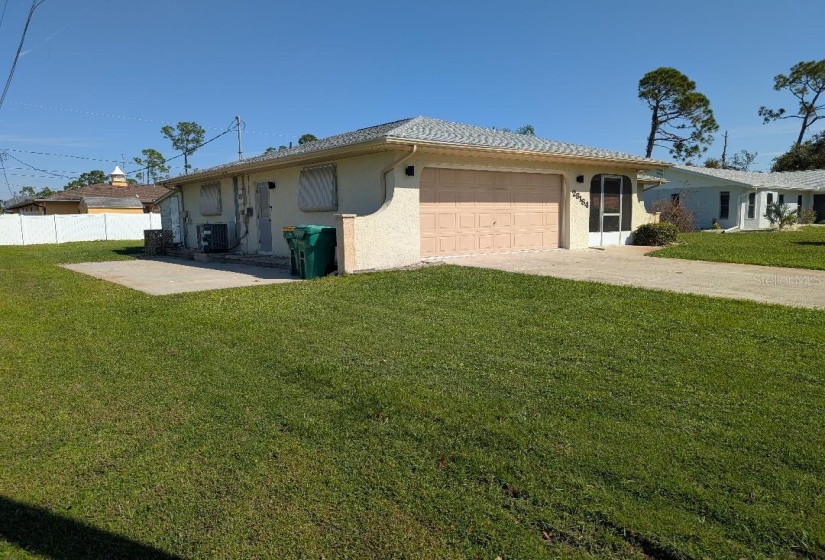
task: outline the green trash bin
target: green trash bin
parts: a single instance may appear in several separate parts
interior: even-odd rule
[[[298,265],[297,242],[295,235],[295,226],[287,226],[282,228],[284,238],[289,246],[290,252],[290,275],[295,276],[299,275]]]
[[[309,279],[322,277],[334,270],[336,239],[336,229],[332,227],[309,225],[300,225],[295,227],[294,232],[296,247],[296,264],[300,278]]]

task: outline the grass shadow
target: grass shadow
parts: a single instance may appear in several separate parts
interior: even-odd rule
[[[815,241],[798,241],[793,243],[797,245],[814,246],[825,246],[825,242]]]
[[[144,255],[144,245],[136,245],[132,246],[125,247],[121,249],[117,249],[113,250],[114,253],[122,255],[129,256]]]
[[[25,504],[0,495],[0,538],[16,545],[32,553],[55,559],[96,559],[100,558],[117,559],[136,558],[162,560],[177,560],[181,558],[156,548],[104,530],[98,529],[87,524],[60,516],[42,508]]]

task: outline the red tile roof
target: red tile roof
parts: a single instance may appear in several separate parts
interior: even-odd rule
[[[163,187],[143,185],[133,185],[121,187],[114,186],[107,184],[97,184],[66,191],[57,192],[42,198],[37,198],[35,202],[54,201],[80,201],[81,198],[86,197],[129,198],[136,198],[145,203],[149,203],[153,202],[169,192],[169,190]]]

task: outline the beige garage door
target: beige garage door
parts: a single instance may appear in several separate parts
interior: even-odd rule
[[[421,256],[440,256],[534,249],[557,248],[559,244],[559,214],[561,191],[561,175],[427,168],[422,171],[420,187]]]

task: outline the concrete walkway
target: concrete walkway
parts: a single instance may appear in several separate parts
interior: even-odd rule
[[[651,257],[643,256],[652,249],[648,247],[625,246],[576,251],[560,250],[525,252],[431,259],[456,265],[496,269],[506,271],[639,287],[779,304],[783,305],[825,309],[825,271],[820,271]]]
[[[167,295],[172,294],[297,281],[298,279],[289,275],[288,271],[277,268],[218,263],[204,263],[165,257],[158,257],[150,259],[83,263],[61,265],[68,269],[112,282],[153,295]]]

